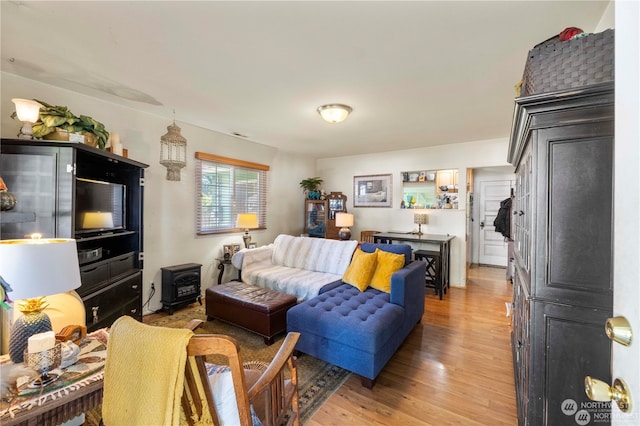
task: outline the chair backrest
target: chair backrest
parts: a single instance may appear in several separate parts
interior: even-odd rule
[[[281,347],[271,362],[253,384],[247,378],[247,369],[244,365],[237,342],[229,336],[197,334],[192,337],[187,346],[188,360],[185,371],[185,390],[182,401],[183,408],[188,422],[193,425],[193,414],[198,419],[209,413],[214,425],[219,425],[221,421],[215,392],[210,386],[206,356],[219,355],[226,357],[233,385],[240,425],[253,425],[251,406],[264,425],[282,425],[289,414],[287,424],[299,425],[298,389],[296,364],[293,352],[300,335],[296,333],[288,333]],[[197,325],[197,321],[192,321],[189,326]]]
[[[381,231],[367,230],[363,230],[365,231],[361,231],[360,240],[362,242],[366,242],[373,243],[374,241],[373,235],[378,233]]]

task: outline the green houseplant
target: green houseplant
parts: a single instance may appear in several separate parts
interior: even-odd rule
[[[301,187],[309,199],[320,199],[320,188],[324,180],[319,177],[313,177],[311,178],[303,179],[300,183],[300,187]]]
[[[105,149],[109,136],[103,124],[88,116],[83,115],[77,116],[70,111],[66,106],[61,106],[51,105],[41,100],[33,99],[43,105],[40,111],[39,119],[33,126],[33,136],[36,138],[43,138],[57,131],[62,131],[70,133],[81,133],[88,137],[95,136],[96,141],[95,144],[99,149]]]

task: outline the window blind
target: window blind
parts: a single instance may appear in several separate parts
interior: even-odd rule
[[[266,229],[267,195],[267,174],[269,166],[215,155],[196,152],[196,187],[198,196],[196,198],[196,231],[198,235],[206,234],[236,232],[244,230],[236,227],[237,214],[242,213],[256,213],[258,217],[259,228]]]

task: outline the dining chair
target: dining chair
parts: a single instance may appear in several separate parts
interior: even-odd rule
[[[367,230],[363,230],[365,231],[361,231],[360,240],[361,242],[365,242],[374,243],[374,240],[373,235],[378,233],[381,231]]]

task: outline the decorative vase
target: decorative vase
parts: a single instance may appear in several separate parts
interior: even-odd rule
[[[24,353],[28,346],[28,340],[32,335],[48,331],[52,331],[52,325],[48,316],[44,311],[48,305],[44,297],[24,299],[17,303],[17,309],[24,314],[15,320],[12,326],[10,336],[9,352],[11,360],[15,363],[19,363],[24,361]]]
[[[48,331],[52,331],[52,326],[49,317],[43,312],[32,312],[19,317],[14,323],[11,329],[9,354],[12,362],[21,364],[24,360],[24,353],[28,346],[28,338],[35,334],[42,333]]]
[[[60,128],[56,128],[53,132],[46,135],[42,136],[42,139],[46,140],[65,141],[69,141],[69,132]]]
[[[92,133],[88,132],[83,132],[84,140],[84,144],[94,147],[98,148],[98,140],[97,136]]]
[[[0,178],[0,211],[7,211],[12,210],[15,206],[17,201],[15,195],[9,192],[2,178]]]
[[[313,200],[319,200],[320,198],[320,192],[318,191],[308,191],[308,199]]]

